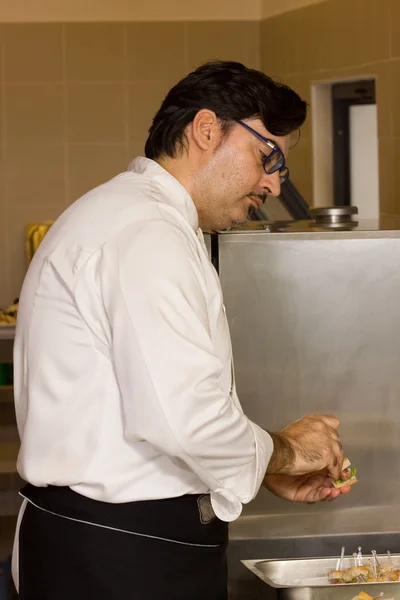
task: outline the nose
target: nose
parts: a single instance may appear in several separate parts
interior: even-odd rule
[[[269,194],[275,197],[279,197],[281,190],[280,177],[279,170],[274,173],[270,174],[264,173],[260,183],[263,188],[267,188]]]

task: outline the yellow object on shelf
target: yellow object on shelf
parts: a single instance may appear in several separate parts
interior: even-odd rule
[[[37,249],[50,227],[53,223],[53,221],[43,221],[45,222],[30,223],[25,226],[26,240],[26,247],[28,266]]]

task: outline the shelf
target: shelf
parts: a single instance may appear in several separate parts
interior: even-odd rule
[[[18,514],[20,506],[22,502],[22,498],[18,493],[19,490],[15,490],[6,490],[0,491],[0,517],[9,516],[15,516]]]
[[[20,445],[19,442],[5,442],[0,444],[0,473],[3,474],[16,473],[16,463]]]
[[[15,336],[15,325],[0,325],[0,341],[5,340],[13,340]]]
[[[0,404],[12,404],[14,403],[14,399],[13,388],[12,386],[0,386]],[[0,421],[1,419],[1,410],[0,412]]]
[[[19,443],[19,437],[17,424],[10,425],[0,426],[0,447],[2,443]]]

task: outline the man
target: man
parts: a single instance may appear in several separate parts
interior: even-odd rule
[[[135,158],[129,170],[80,198],[53,225],[33,258],[21,294],[15,349],[15,398],[21,446],[17,469],[27,482],[16,537],[13,572],[23,600],[133,599],[150,600],[226,599],[226,550],[229,522],[239,517],[243,504],[252,500],[262,485],[288,500],[312,502],[334,498],[350,489],[333,490],[330,477],[340,477],[343,459],[336,417],[312,415],[293,423],[279,433],[267,433],[244,416],[234,386],[230,340],[219,282],[205,248],[201,229],[221,229],[246,220],[250,209],[261,204],[268,194],[279,195],[281,182],[287,177],[286,161],[291,133],[303,124],[307,106],[293,90],[237,63],[217,62],[202,66],[171,89],[155,117],[146,144],[146,158]]]

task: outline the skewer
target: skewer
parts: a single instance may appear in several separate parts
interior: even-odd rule
[[[390,551],[387,551],[388,559],[388,561],[390,568],[391,573],[393,570],[393,566],[392,562],[391,555]]]
[[[377,557],[377,554],[375,550],[372,550],[371,553],[373,556],[377,566],[380,567],[380,565],[379,561]]]
[[[358,548],[358,556],[357,554],[358,562],[358,566],[363,566],[362,548],[360,545]],[[360,582],[364,583],[366,580],[365,578],[361,573],[358,578]]]
[[[372,550],[371,552],[374,558],[375,562],[379,575],[383,575],[381,574],[385,572],[384,571],[383,566],[382,568],[378,559],[377,554],[375,550]]]
[[[340,557],[337,562],[336,569],[337,570],[341,570],[345,552],[345,548],[344,545],[341,549],[341,553]]]
[[[357,564],[359,563],[359,555],[355,552],[353,553],[354,567],[356,568],[361,565]],[[365,581],[365,579],[363,575],[362,574],[358,574],[356,578],[359,582],[364,583]]]
[[[375,560],[373,554],[373,558],[368,560],[371,563],[373,571],[375,582],[377,579],[377,572]]]

